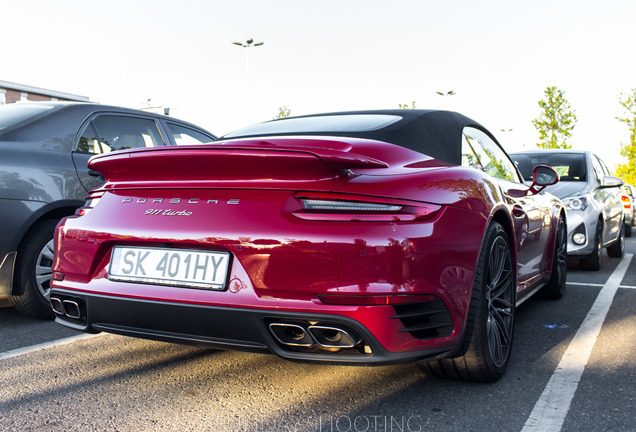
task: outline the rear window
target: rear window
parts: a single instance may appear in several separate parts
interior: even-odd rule
[[[552,167],[559,175],[561,181],[574,181],[585,182],[587,177],[587,172],[585,154],[579,153],[526,153],[522,154],[511,154],[510,157],[514,161],[525,180],[531,181],[534,167],[538,165],[546,165]]]
[[[34,104],[23,105],[18,103],[9,104],[0,106],[0,131],[9,127],[19,124],[46,112],[54,108],[54,106],[42,104],[43,105],[32,105]]]
[[[372,114],[356,114],[352,115],[336,115],[283,119],[259,124],[240,129],[223,136],[226,138],[261,135],[290,134],[323,133],[328,132],[336,134],[339,132],[345,133],[358,132],[367,132],[377,130],[392,124],[402,119],[402,117],[394,115]]]

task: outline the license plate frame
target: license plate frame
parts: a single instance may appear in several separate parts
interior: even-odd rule
[[[111,257],[108,269],[108,280],[138,283],[222,291],[226,289],[230,267],[231,256],[230,252],[204,250],[155,247],[125,246],[115,246],[111,252]]]

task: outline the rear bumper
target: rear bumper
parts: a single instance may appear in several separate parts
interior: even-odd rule
[[[290,360],[317,361],[344,364],[395,364],[437,359],[452,356],[457,352],[458,346],[435,347],[407,352],[391,352],[385,349],[368,329],[358,321],[347,316],[309,312],[295,312],[174,303],[89,294],[55,288],[51,292],[51,298],[68,305],[67,315],[63,308],[56,313],[56,321],[65,326],[89,333],[106,332],[168,342],[210,346],[218,349],[273,353]],[[269,329],[268,325],[273,322],[291,322],[303,326],[310,322],[315,324],[341,328],[361,338],[362,342],[357,349],[342,349],[335,352],[312,349],[298,349],[282,344]]]

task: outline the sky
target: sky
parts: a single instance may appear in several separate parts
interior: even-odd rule
[[[282,106],[288,107],[293,115],[349,110],[394,108],[415,102],[417,108],[446,109],[462,113],[488,128],[508,151],[535,148],[540,136],[531,122],[541,114],[538,102],[549,85],[564,91],[565,96],[579,119],[568,142],[573,148],[596,151],[611,168],[624,161],[619,153],[621,144],[629,142],[627,128],[614,117],[621,115],[620,96],[636,86],[636,26],[636,0],[536,0],[521,2],[506,0],[380,0],[260,0],[107,0],[0,0],[0,80],[86,96],[92,101],[134,108],[170,106],[172,115],[197,124],[218,135],[275,117]],[[231,44],[251,38],[263,46],[244,48]],[[456,94],[442,97],[435,93],[452,91]]]

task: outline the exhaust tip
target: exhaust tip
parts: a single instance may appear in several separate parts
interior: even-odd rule
[[[301,325],[288,323],[271,323],[269,326],[270,331],[279,342],[285,345],[301,347],[310,347],[314,345],[313,341],[306,331]]]
[[[313,325],[308,328],[309,332],[319,345],[328,348],[352,348],[358,345],[361,341],[360,337],[343,329],[337,327]]]
[[[62,303],[62,302],[59,298],[55,297],[51,297],[50,301],[52,309],[57,315],[65,315],[64,310]]]
[[[79,319],[81,318],[81,314],[79,305],[76,301],[70,300],[63,300],[62,303],[64,314],[68,317],[74,319]]]

